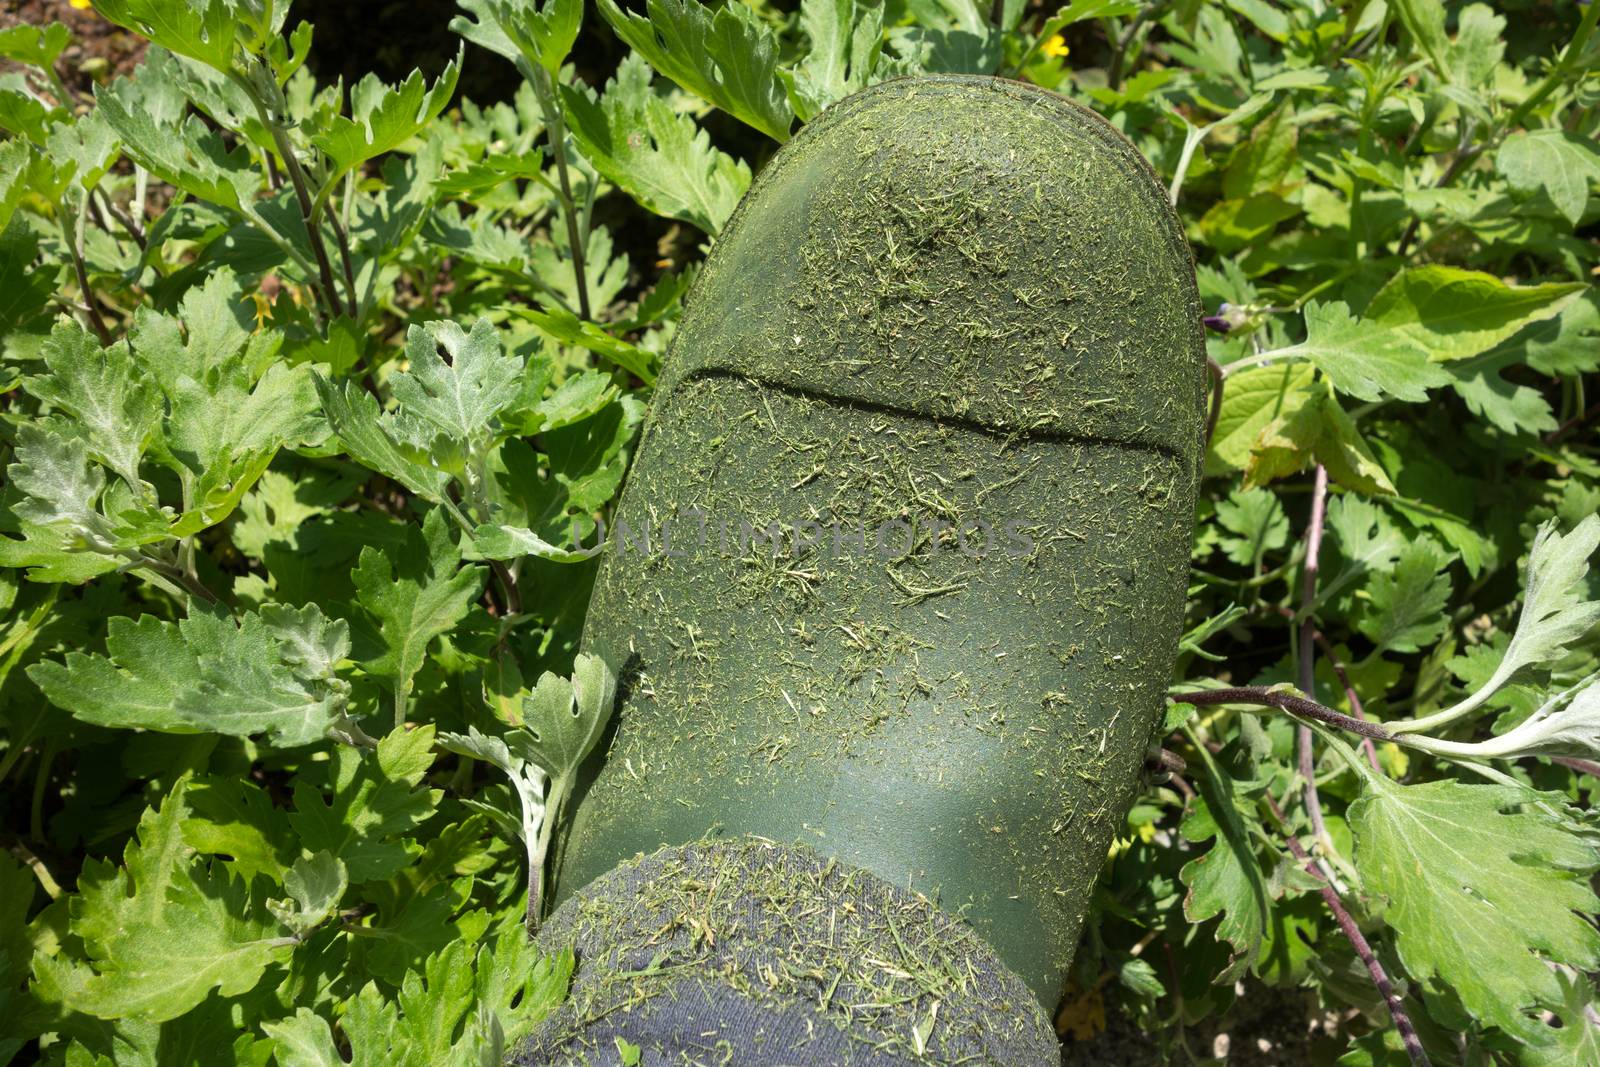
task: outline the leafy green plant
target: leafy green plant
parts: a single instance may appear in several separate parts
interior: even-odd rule
[[[97,83],[64,64],[73,35],[61,24],[0,29],[0,449],[0,783],[8,816],[0,865],[0,1062],[27,1055],[52,1063],[493,1063],[562,1000],[574,961],[532,949],[574,771],[605,727],[617,665],[575,656],[595,553],[696,261],[775,148],[828,105],[873,82],[915,72],[999,73],[1057,90],[1101,112],[1151,160],[1186,226],[1208,310],[1214,403],[1186,629],[1166,725],[1166,781],[1147,788],[1107,862],[1062,1019],[1089,1018],[1108,992],[1160,1050],[1196,1063],[1270,990],[1309,989],[1327,1058],[1344,1063],[1584,1063],[1595,1059],[1595,791],[1600,788],[1600,581],[1589,566],[1600,538],[1600,463],[1594,437],[1600,306],[1594,294],[1600,4],[1394,3],[804,0],[793,13],[754,3],[460,0],[458,57],[430,75],[329,85],[310,72],[314,33],[280,0],[95,0],[99,15],[150,43],[137,70]],[[509,63],[521,88],[488,105],[456,97],[462,68]],[[578,76],[621,45],[627,56],[593,85]]]

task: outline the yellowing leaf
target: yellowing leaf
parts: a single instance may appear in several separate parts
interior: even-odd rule
[[[1281,365],[1252,367],[1231,375],[1226,379],[1223,403],[1207,459],[1207,474],[1217,474],[1244,470],[1251,458],[1251,452],[1263,428],[1275,420],[1291,416],[1312,396],[1313,368],[1305,364],[1288,363]]]
[[[1392,495],[1396,492],[1388,476],[1372,454],[1355,425],[1324,383],[1313,387],[1304,403],[1290,414],[1275,418],[1263,426],[1252,446],[1245,470],[1244,486],[1253,487],[1302,471],[1315,462],[1323,465],[1334,482],[1362,493]]]

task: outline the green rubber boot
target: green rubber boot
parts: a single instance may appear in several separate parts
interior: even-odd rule
[[[584,644],[622,674],[615,735],[595,759],[557,863],[563,898],[632,856],[718,834],[801,844],[931,897],[966,919],[1047,1006],[1057,1000],[1094,880],[1133,795],[1160,714],[1179,636],[1203,424],[1204,350],[1192,259],[1156,177],[1128,142],[1094,114],[1022,83],[975,77],[929,77],[884,83],[834,106],[776,155],[740,206],[693,288],[622,497],[592,600]]]

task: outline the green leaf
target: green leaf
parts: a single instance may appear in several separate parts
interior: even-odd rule
[[[91,461],[85,441],[64,431],[62,420],[50,419],[25,424],[18,430],[13,462],[6,470],[9,483],[19,495],[11,510],[23,538],[0,537],[0,566],[27,568],[30,580],[46,582],[80,582],[127,564],[139,546],[166,539],[168,514],[138,500],[119,483],[108,487],[102,469]]]
[[[386,1001],[371,982],[344,1004],[339,1024],[352,1054],[351,1067],[384,1067],[391,1064],[499,1064],[506,1049],[520,1042],[564,1000],[575,962],[570,951],[544,956],[514,923],[494,943],[476,950],[460,942],[450,945],[407,974],[396,1002]],[[345,1067],[329,1024],[305,1007],[291,1017],[263,1024],[263,1029],[273,1038],[279,1067]]]
[[[376,399],[353,380],[336,383],[314,373],[313,380],[324,411],[345,452],[353,459],[367,467],[392,479],[428,501],[438,503],[444,501],[451,478],[449,473],[434,466],[425,451],[404,443],[394,416],[382,413]]]
[[[413,730],[397,730],[378,742],[376,754],[365,754],[344,745],[333,749],[329,779],[330,798],[304,778],[297,778],[293,792],[295,810],[287,818],[306,851],[330,853],[344,864],[351,885],[388,879],[408,865],[422,850],[414,840],[416,828],[432,814],[442,795],[441,791],[417,789],[433,762],[434,727],[425,724]]]
[[[1600,622],[1600,600],[1589,599],[1586,581],[1590,558],[1600,544],[1600,515],[1590,515],[1565,535],[1558,533],[1556,519],[1542,523],[1530,546],[1525,575],[1523,603],[1516,628],[1505,653],[1492,675],[1476,692],[1439,716],[1453,719],[1477,707],[1526,668],[1554,663],[1566,655],[1570,646],[1591,632]]]
[[[11,141],[0,145],[0,333],[13,334],[42,311],[56,292],[56,281],[51,270],[35,269],[34,260],[38,255],[38,240],[21,220],[12,226],[7,223],[6,193],[4,188],[7,151],[18,146],[19,142]],[[0,390],[8,390],[8,373],[0,369]],[[29,150],[24,143],[22,155]]]
[[[237,14],[228,0],[94,0],[95,9],[100,15],[174,53],[200,62],[222,73],[232,70]]]
[[[612,713],[617,679],[605,661],[598,656],[578,654],[571,680],[546,672],[540,676],[533,692],[523,700],[525,727],[530,739],[530,757],[555,779],[570,778],[597,744]]]
[[[457,917],[470,900],[473,879],[469,876],[408,894],[397,907],[384,909],[371,926],[374,936],[364,942],[361,957],[366,969],[381,979],[397,986],[413,978],[433,954],[458,946],[464,951],[462,920]],[[449,972],[450,981],[470,987],[470,970],[458,965]],[[449,1034],[419,1033],[424,1047],[440,1041],[448,1048]],[[421,1062],[442,1062],[424,1058]]]
[[[516,61],[519,57],[520,51],[516,43],[512,41],[500,24],[497,14],[498,0],[457,0],[457,5],[471,17],[459,15],[453,17],[448,25],[451,32],[470,42],[495,53],[509,60]]]
[[[1558,317],[1532,326],[1506,344],[1520,350],[1526,363],[1539,373],[1555,376],[1580,374],[1600,370],[1600,292],[1590,286],[1585,295],[1565,305]]]
[[[1220,543],[1231,562],[1247,566],[1257,565],[1265,553],[1286,546],[1289,530],[1288,520],[1276,496],[1266,489],[1240,489],[1231,490],[1227,499],[1217,503],[1217,518],[1220,526],[1237,536],[1222,539]]]
[[[63,109],[50,107],[28,91],[19,76],[13,75],[14,80],[0,76],[0,130],[16,135],[14,144],[22,150],[15,158],[7,161],[10,180],[19,193],[25,188],[36,167],[49,166],[48,162],[41,160],[37,162],[29,149],[29,143],[43,147],[50,140],[52,123],[65,115]],[[72,177],[72,167],[64,165],[61,169],[63,187]],[[56,122],[56,131],[69,129],[68,124]]]
[[[470,726],[467,734],[443,733],[439,735],[439,746],[448,751],[488,762],[507,776],[520,804],[520,820],[507,812],[498,812],[499,820],[521,839],[527,849],[530,879],[540,875],[536,868],[543,858],[536,854],[536,847],[546,816],[546,779],[536,758],[534,738],[524,729],[513,729],[498,737],[483,734]]]
[[[1450,383],[1450,374],[1430,362],[1427,352],[1404,331],[1392,325],[1353,317],[1343,301],[1328,304],[1310,303],[1304,310],[1308,338],[1303,343],[1279,351],[1283,358],[1306,358],[1325,374],[1335,389],[1371,402],[1386,396],[1417,403],[1426,399],[1428,389]]]
[[[147,809],[139,823],[136,842],[127,844],[122,869],[92,858],[85,866],[70,911],[71,933],[82,940],[87,960],[36,955],[35,970],[65,1006],[103,1019],[139,1017],[160,1022],[186,1013],[216,990],[223,996],[238,996],[254,988],[270,964],[288,958],[288,944],[254,892],[243,883],[190,858],[179,829],[187,813],[183,794],[187,783],[181,780],[156,811]]]
[[[479,525],[474,533],[474,544],[479,552],[488,559],[507,560],[530,556],[561,563],[574,563],[589,559],[604,550],[604,543],[589,549],[561,547],[548,542],[526,527],[495,525]]]
[[[1406,545],[1392,569],[1376,574],[1366,588],[1367,602],[1358,625],[1359,630],[1373,642],[1377,651],[1417,652],[1439,640],[1449,625],[1447,609],[1451,592],[1449,575],[1440,572],[1451,560],[1428,539],[1417,539]]]
[[[627,284],[629,265],[626,255],[614,255],[614,244],[608,229],[602,225],[592,226],[586,237],[584,272],[592,308],[603,308],[614,302]],[[550,234],[550,240],[526,244],[526,257],[531,273],[570,308],[578,305],[576,264],[571,257],[569,235],[566,226],[556,226]]]
[[[1520,362],[1519,353],[1513,349],[1503,349],[1494,353],[1447,367],[1453,377],[1452,388],[1472,413],[1509,434],[1539,434],[1555,429],[1558,424],[1548,402],[1538,389],[1508,380],[1501,373]]]
[[[116,132],[127,155],[158,178],[195,197],[239,212],[253,203],[262,186],[262,177],[252,164],[248,149],[241,144],[230,150],[222,138],[197,116],[167,125],[159,125],[159,116],[144,106],[146,102],[133,81],[123,79],[96,92],[98,111]]]
[[[547,397],[539,401],[535,413],[535,418],[524,421],[524,433],[559,429],[596,415],[617,398],[618,390],[609,374],[590,369],[569,377]]]
[[[290,897],[287,901],[268,901],[268,910],[297,937],[302,937],[323,923],[335,909],[348,886],[348,874],[344,864],[330,853],[323,851],[297,860],[284,876],[283,884]]]
[[[576,315],[560,309],[540,310],[524,307],[512,307],[512,313],[534,324],[560,343],[578,346],[602,356],[619,367],[633,374],[648,385],[654,384],[656,377],[652,354],[614,336],[592,323],[580,320]]]
[[[591,513],[606,504],[617,491],[627,464],[626,449],[643,417],[643,405],[635,396],[627,396],[590,419],[541,434],[541,442],[548,458],[550,475],[567,493],[566,508],[568,512]]]
[[[432,322],[408,329],[405,351],[410,370],[393,378],[391,388],[406,413],[422,419],[464,447],[481,447],[492,434],[496,417],[519,396],[519,383],[524,367],[520,358],[502,352],[495,329],[488,319],[480,318],[468,334],[453,322]]]
[[[1250,137],[1238,147],[1230,158],[1223,180],[1223,188],[1226,198],[1233,200],[1247,200],[1256,195],[1280,191],[1298,163],[1297,155],[1299,128],[1292,103],[1285,101],[1251,131]]]
[[[1445,30],[1445,10],[1440,0],[1396,0],[1395,11],[1417,47],[1429,60],[1438,74],[1448,80],[1454,69],[1445,60],[1450,43]]]
[[[919,5],[915,12],[915,24],[897,26],[890,34],[891,41],[907,67],[905,73],[940,73],[990,75],[995,73],[1003,56],[1004,30],[1014,28],[1014,21],[1007,19],[998,25],[990,20],[991,7],[976,0],[940,0],[936,3]],[[1020,16],[1021,5],[1008,3],[1007,11]]]
[[[601,13],[619,37],[661,73],[686,90],[781,142],[788,141],[794,114],[777,72],[777,42],[773,34],[748,7],[736,3],[712,11],[697,0],[648,0],[647,18],[625,12],[612,0],[596,0]]]
[[[65,320],[58,323],[39,353],[49,373],[27,379],[23,387],[38,399],[71,418],[70,428],[84,441],[90,456],[120,476],[133,491],[145,491],[139,476],[139,464],[160,425],[163,412],[160,395],[137,372],[126,343],[103,349],[95,338],[75,322]]]
[[[581,151],[602,177],[619,187],[653,213],[686,221],[716,236],[751,182],[749,165],[712,147],[708,135],[687,115],[677,113],[668,101],[651,90],[651,70],[635,53],[625,59],[599,99],[589,91],[562,85],[561,91],[570,130]]]
[[[428,126],[447,106],[456,88],[460,66],[459,55],[428,87],[420,71],[415,71],[398,87],[390,87],[370,73],[351,89],[351,117],[333,116],[326,129],[311,137],[312,143],[330,158],[333,168],[324,183],[329,185],[368,160],[398,148]]]
[[[1589,140],[1560,129],[1515,131],[1503,141],[1496,155],[1495,166],[1519,195],[1531,196],[1543,191],[1561,215],[1574,227],[1581,221],[1586,209],[1592,184],[1600,180],[1600,153]]]
[[[453,30],[514,60],[520,55],[552,76],[558,75],[576,40],[583,13],[583,0],[546,0],[541,4],[531,0],[459,0],[460,6],[476,15],[485,28],[480,30],[460,17],[452,21]]]
[[[1198,222],[1201,234],[1206,243],[1219,252],[1232,253],[1264,241],[1280,224],[1302,213],[1302,209],[1274,190],[1254,194],[1241,199],[1226,199],[1216,202]]]
[[[1578,757],[1589,759],[1600,754],[1600,688],[1599,675],[1592,674],[1576,685],[1555,693],[1531,714],[1508,731],[1482,742],[1470,743],[1428,740],[1412,737],[1406,741],[1430,751],[1472,758],[1490,757],[1511,760],[1533,756]]]
[[[179,393],[182,379],[202,380],[240,365],[247,378],[259,377],[273,360],[282,337],[268,330],[256,335],[247,307],[248,299],[242,282],[232,269],[224,267],[211,274],[203,284],[187,290],[179,303],[176,315],[158,312],[143,306],[136,311],[130,340],[137,362],[170,397]]]
[[[363,664],[369,672],[387,679],[395,693],[396,725],[402,724],[415,676],[424,663],[429,645],[437,638],[449,632],[463,619],[483,588],[484,570],[480,567],[461,567],[461,553],[452,540],[444,510],[436,508],[427,513],[420,533],[410,527],[406,549],[392,553],[370,546],[362,550],[353,576],[359,604],[375,619],[386,651]]]
[[[275,1061],[279,1067],[346,1067],[346,1062],[338,1049],[328,1024],[308,1008],[300,1006],[292,1017],[261,1023],[262,1031],[274,1040]],[[352,1064],[362,1067],[373,1061],[362,1051]]]
[[[34,949],[27,928],[29,915],[36,892],[36,880],[31,870],[13,861],[9,854],[0,855],[0,979],[4,984],[0,997],[0,1007],[6,1006],[6,994],[19,988],[28,971],[28,962]]]
[[[190,814],[182,823],[185,842],[199,852],[226,856],[229,869],[248,881],[259,873],[280,884],[293,861],[297,846],[285,812],[274,806],[266,793],[255,786],[235,778],[197,778],[186,791],[185,798]]]
[[[1586,918],[1600,911],[1600,902],[1589,888],[1588,877],[1600,864],[1600,855],[1550,808],[1563,800],[1513,786],[1467,785],[1449,779],[1407,786],[1371,775],[1361,796],[1351,805],[1348,816],[1356,837],[1356,861],[1367,891],[1382,903],[1384,920],[1396,934],[1395,947],[1408,973],[1421,981],[1436,976],[1451,986],[1469,1013],[1531,1044],[1546,1044],[1553,1035],[1527,1012],[1564,1001],[1552,962],[1591,971],[1600,965],[1600,935]]]
[[[1581,975],[1574,977],[1557,971],[1557,978],[1564,996],[1559,1014],[1562,1025],[1552,1031],[1553,1042],[1541,1047],[1535,1046],[1521,1050],[1519,1062],[1523,1067],[1570,1067],[1574,1064],[1600,1063],[1600,1025],[1593,1021],[1597,1002],[1594,986],[1587,977]]]
[[[557,75],[576,42],[584,10],[583,0],[545,0],[536,12],[533,0],[503,0],[499,5],[501,22],[510,36],[525,52],[530,51],[552,76]]]
[[[1504,31],[1507,21],[1486,4],[1472,3],[1461,9],[1457,19],[1457,35],[1447,49],[1447,64],[1454,82],[1464,90],[1481,90],[1491,86],[1502,61],[1505,49]]]
[[[45,151],[58,168],[70,163],[72,172],[79,187],[85,191],[94,189],[120,158],[120,144],[111,126],[97,110],[68,123],[57,123],[46,138]]]
[[[348,629],[343,621],[330,621],[312,604],[299,611],[274,606],[236,618],[197,609],[184,621],[172,624],[148,615],[135,620],[120,615],[108,620],[107,656],[70,651],[63,662],[45,661],[28,668],[29,676],[51,701],[84,721],[104,726],[184,733],[207,731],[239,737],[265,734],[281,745],[301,745],[320,739],[343,722],[350,688],[332,669],[348,653]]]
[[[1341,560],[1341,568],[1319,584],[1316,603],[1324,603],[1348,586],[1372,573],[1389,571],[1404,552],[1409,540],[1378,505],[1357,497],[1345,495],[1329,500],[1327,507],[1325,525],[1338,544]]]
[[[1526,286],[1508,285],[1490,274],[1444,266],[1433,265],[1404,270],[1379,289],[1362,318],[1407,338],[1436,362],[1458,360],[1490,350],[1529,324],[1554,317],[1589,288],[1581,283],[1549,283]]]
[[[55,62],[71,41],[72,35],[70,29],[62,22],[52,22],[44,27],[25,22],[0,30],[0,58],[34,66],[47,70],[52,69]]]
[[[1222,406],[1207,458],[1207,474],[1217,474],[1244,470],[1250,461],[1252,450],[1263,428],[1276,419],[1292,416],[1311,397],[1315,370],[1306,364],[1289,363],[1279,366],[1252,367],[1230,375],[1227,380]]]
[[[1183,900],[1184,916],[1193,924],[1221,915],[1216,935],[1232,947],[1229,963],[1214,981],[1228,984],[1242,976],[1257,961],[1271,912],[1271,899],[1238,804],[1235,782],[1210,754],[1202,749],[1203,774],[1199,778],[1202,797],[1184,818],[1180,830],[1185,841],[1200,842],[1215,837],[1214,845],[1203,855],[1189,861],[1180,869],[1180,880],[1189,889]]]
[[[122,543],[113,525],[95,506],[106,483],[102,470],[90,462],[87,444],[81,438],[68,436],[47,422],[24,425],[18,432],[14,462],[7,467],[8,483],[25,496],[13,509],[19,519],[36,527],[60,533],[63,541],[78,542],[77,547],[109,552]]]
[[[798,24],[809,42],[809,49],[800,63],[783,71],[795,112],[802,121],[807,121],[835,102],[876,82],[882,58],[884,5],[881,0],[802,0]]]

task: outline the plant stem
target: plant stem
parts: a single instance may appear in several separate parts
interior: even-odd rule
[[[135,565],[145,569],[180,586],[191,595],[212,604],[220,603],[220,599],[195,576],[186,573],[184,569],[172,563],[142,555],[135,559]]]
[[[1270,349],[1231,362],[1220,368],[1224,378],[1243,370],[1266,364],[1282,356],[1285,349]]]
[[[109,347],[115,342],[102,316],[98,300],[90,284],[85,263],[79,245],[77,220],[78,214],[67,206],[63,200],[58,218],[63,240],[69,251],[77,282],[82,293],[88,319],[102,347]]]
[[[1578,427],[1600,414],[1600,402],[1597,402],[1566,421],[1554,430],[1547,433],[1543,439],[1544,444],[1554,444]]]
[[[552,777],[549,793],[546,800],[544,816],[536,842],[528,854],[529,868],[529,880],[525,922],[530,935],[537,932],[542,921],[545,874],[545,864],[556,827],[570,789],[570,782],[564,777]]]
[[[1265,798],[1274,816],[1284,831],[1287,845],[1306,870],[1321,883],[1319,891],[1344,934],[1365,966],[1376,987],[1382,996],[1408,1055],[1415,1067],[1429,1067],[1430,1062],[1406,1010],[1381,963],[1329,880],[1293,834],[1288,832],[1287,820],[1269,793]]]
[[[106,213],[121,225],[143,252],[148,247],[147,236],[143,228],[135,218],[117,206],[110,197],[101,197]]]
[[[43,890],[52,901],[60,899],[63,891],[43,862],[20,839],[9,844],[8,849],[13,852],[31,869]]]
[[[1306,548],[1302,563],[1302,615],[1296,645],[1299,689],[1314,701],[1315,685],[1314,620],[1310,610],[1315,601],[1320,552],[1324,526],[1328,479],[1325,467],[1319,463],[1315,468],[1311,509],[1304,540]],[[1310,726],[1301,723],[1297,732],[1298,770],[1304,781],[1304,801],[1317,840],[1325,851],[1331,851],[1331,840],[1328,836],[1316,782],[1314,739]]]
[[[524,74],[529,77],[544,116],[552,154],[556,162],[559,184],[559,195],[568,235],[570,256],[574,271],[579,317],[585,320],[592,320],[592,310],[590,305],[585,262],[586,236],[580,233],[576,204],[572,194],[565,143],[564,121],[551,77],[542,65],[535,62],[524,62]]]
[[[59,751],[59,743],[53,739],[46,741],[36,769],[35,778],[30,807],[29,826],[30,839],[36,842],[44,843],[45,837],[43,827],[43,807],[44,797],[55,758]]]
[[[1185,139],[1169,190],[1169,201],[1175,207],[1178,203],[1180,192],[1195,151],[1214,127],[1211,123],[1203,126],[1186,125]]]
[[[230,77],[245,93],[252,102],[262,123],[271,133],[276,151],[294,188],[302,219],[316,263],[323,301],[332,316],[340,315],[332,268],[320,230],[308,181],[283,124],[275,114],[275,110],[263,97],[249,77],[231,71]],[[270,170],[272,159],[268,153],[267,160]]]
[[[302,218],[316,262],[325,301],[331,313],[336,316],[340,313],[332,268],[313,208],[313,203],[304,172],[295,155],[294,148],[282,126],[275,122],[268,121],[277,150],[284,160],[285,169],[293,186],[301,210]]]
[[[1591,2],[1584,9],[1580,22],[1562,55],[1534,92],[1512,111],[1502,128],[1511,129],[1521,125],[1531,111],[1540,104],[1558,87],[1567,80],[1569,62],[1582,53],[1600,15],[1600,7]]]
[[[1473,129],[1472,121],[1468,120],[1464,124],[1462,142],[1450,165],[1434,185],[1434,189],[1442,189],[1452,184],[1471,162],[1477,159],[1482,152],[1484,146],[1470,146],[1466,143]],[[1401,259],[1405,257],[1420,227],[1420,217],[1413,216],[1401,238],[1396,253]]]
[[[1339,660],[1325,636],[1320,630],[1313,630],[1313,637],[1316,644],[1322,651],[1343,688],[1348,701],[1356,718],[1366,719],[1362,703],[1350,680],[1344,664]],[[1374,771],[1383,772],[1371,737],[1362,737],[1362,749]]]
[[[1213,438],[1219,420],[1224,394],[1225,375],[1221,366],[1216,360],[1208,356],[1206,360],[1207,371],[1212,380],[1212,393],[1204,440],[1208,449]]]
[[[1295,694],[1263,686],[1229,687],[1172,693],[1168,696],[1173,702],[1200,707],[1219,705],[1238,705],[1276,708],[1363,736],[1381,740],[1394,740],[1393,736],[1383,725],[1352,717]]]
[[[357,286],[353,267],[352,254],[347,231],[330,203],[324,202],[324,211],[334,233],[341,260],[343,277],[345,282],[349,316],[354,320],[359,320],[360,314],[357,297]]]
[[[1159,15],[1164,7],[1165,3],[1156,3],[1142,8],[1127,25],[1121,34],[1113,44],[1113,58],[1107,73],[1107,87],[1113,91],[1120,91],[1126,60],[1127,49],[1136,35],[1151,17]]]
[[[1566,757],[1559,756],[1551,758],[1554,762],[1586,775],[1600,779],[1600,763],[1575,757]]]

